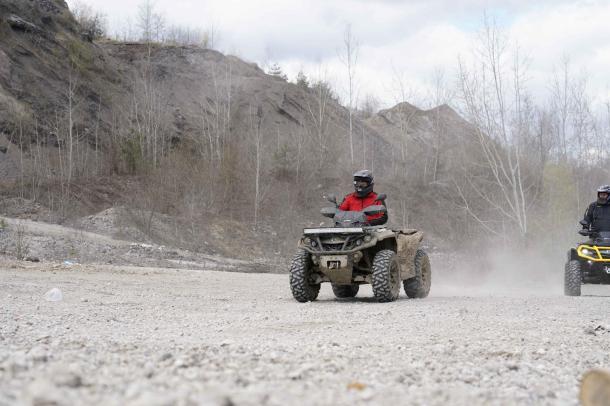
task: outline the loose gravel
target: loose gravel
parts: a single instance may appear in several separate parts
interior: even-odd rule
[[[397,303],[375,303],[370,287],[365,285],[355,299],[335,300],[330,285],[323,285],[318,301],[302,304],[291,298],[287,275],[84,265],[33,264],[3,260],[0,264],[0,405],[29,404],[75,405],[80,404],[174,405],[342,405],[365,404],[466,405],[489,404],[576,405],[579,379],[587,369],[610,366],[610,287],[585,287],[583,297],[565,297],[554,292],[538,294],[468,292],[458,286],[445,287],[442,280],[433,281],[431,296],[425,299],[407,299],[403,291]],[[62,301],[46,302],[44,294],[54,287],[62,290]]]

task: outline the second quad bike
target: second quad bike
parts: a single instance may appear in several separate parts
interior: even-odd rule
[[[568,260],[565,266],[564,283],[564,294],[570,296],[581,296],[581,284],[610,284],[610,232],[597,232],[584,229],[579,232],[582,235],[590,237],[589,241],[579,244],[568,252]],[[585,226],[588,224],[580,222]]]
[[[399,297],[401,283],[407,296],[411,298],[423,298],[428,295],[431,285],[431,268],[428,256],[420,246],[423,236],[422,232],[412,229],[396,230],[381,226],[369,226],[367,216],[384,213],[386,209],[384,205],[369,206],[362,211],[339,211],[335,195],[326,198],[336,206],[322,209],[322,215],[334,219],[334,227],[306,228],[298,245],[298,250],[292,261],[290,271],[290,284],[293,296],[298,302],[307,302],[316,300],[322,283],[330,282],[336,298],[348,298],[357,296],[360,284],[371,284],[374,296],[380,302],[391,302]],[[377,198],[382,202],[386,196],[382,194]]]

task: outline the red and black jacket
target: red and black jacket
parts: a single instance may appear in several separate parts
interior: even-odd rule
[[[362,211],[364,208],[375,205],[385,205],[385,201],[377,200],[378,195],[374,192],[370,192],[369,194],[363,197],[360,197],[355,193],[347,195],[339,206],[339,210],[346,211]],[[379,213],[374,215],[367,216],[368,223],[372,226],[382,225],[386,223],[388,219],[387,212],[383,213]]]

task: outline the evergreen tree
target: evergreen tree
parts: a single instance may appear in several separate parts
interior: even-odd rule
[[[301,69],[298,74],[297,76],[297,80],[296,84],[300,87],[308,90],[310,85],[308,79]]]
[[[287,77],[283,72],[281,68],[277,62],[276,62],[271,65],[271,66],[268,71],[268,74],[282,79],[286,81],[287,81]]]

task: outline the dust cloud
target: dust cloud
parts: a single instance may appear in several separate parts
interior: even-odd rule
[[[535,249],[528,249],[520,250],[513,247],[500,246],[483,250],[469,254],[462,253],[431,255],[433,274],[431,296],[554,296],[563,294],[563,272],[568,246],[563,253],[560,249],[549,250]]]

